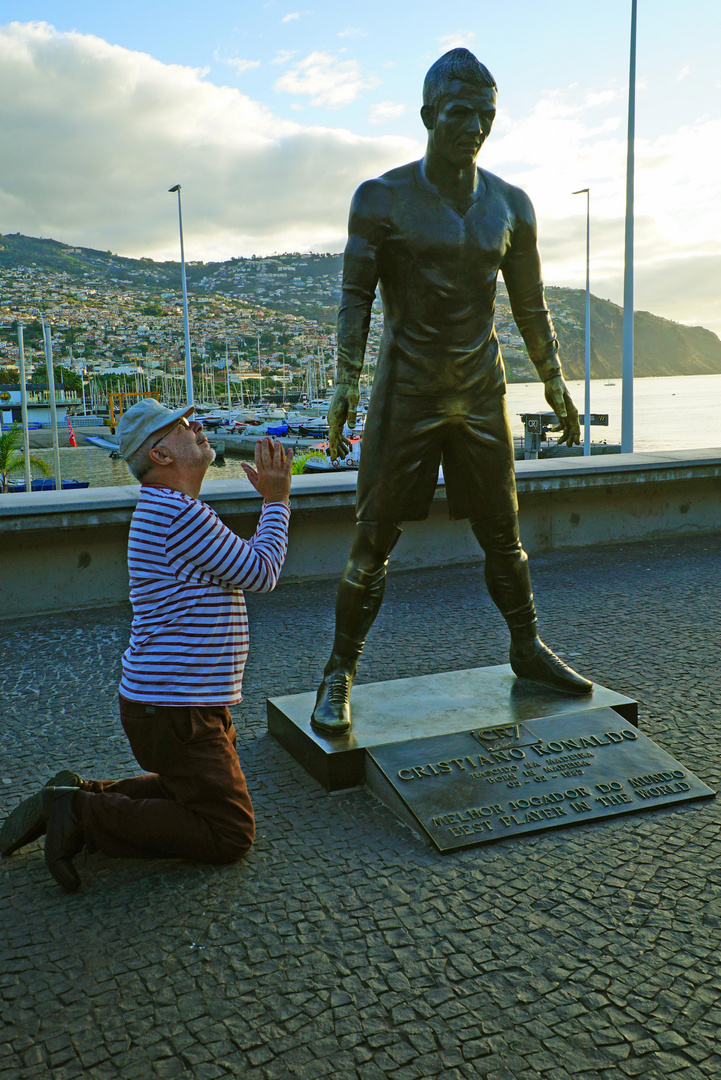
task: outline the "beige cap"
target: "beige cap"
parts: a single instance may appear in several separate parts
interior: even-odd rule
[[[183,417],[189,416],[194,410],[194,406],[188,406],[175,410],[170,410],[154,398],[143,398],[123,414],[118,425],[118,432],[120,440],[120,451],[123,458],[128,460],[151,435]]]

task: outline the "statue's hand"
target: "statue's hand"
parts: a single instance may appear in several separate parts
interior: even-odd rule
[[[580,426],[578,412],[571,398],[563,377],[559,375],[548,379],[544,384],[544,390],[546,401],[558,418],[559,427],[554,430],[563,430],[563,436],[558,443],[565,443],[570,447],[574,445],[580,445]]]
[[[330,453],[331,460],[336,460],[345,457],[351,453],[351,445],[343,434],[344,425],[347,423],[350,428],[354,428],[357,421],[357,409],[359,398],[358,388],[343,384],[337,384],[328,414]]]

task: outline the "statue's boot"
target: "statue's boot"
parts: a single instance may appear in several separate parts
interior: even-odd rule
[[[561,691],[577,695],[591,694],[594,684],[567,665],[541,641],[537,634],[535,634],[534,650],[531,656],[524,657],[519,654],[512,639],[509,654],[511,666],[515,674],[519,677],[531,680]]]
[[[516,675],[568,693],[579,695],[592,693],[593,683],[570,668],[543,643],[537,634],[537,620],[527,556],[521,544],[516,513],[472,523],[472,528],[485,554],[484,577],[491,597],[506,621],[511,635],[510,664]]]
[[[401,534],[401,529],[391,523],[375,523],[359,522],[349,560],[341,579],[336,600],[336,627],[333,649],[324,670],[311,720],[312,727],[323,733],[336,736],[346,734],[351,725],[350,693],[366,637],[380,609],[385,589],[387,563],[390,554]]]

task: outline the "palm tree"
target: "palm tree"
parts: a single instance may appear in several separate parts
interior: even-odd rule
[[[0,491],[3,493],[7,492],[8,480],[9,476],[24,471],[24,458],[18,449],[22,439],[21,429],[15,422],[8,431],[0,434]],[[50,475],[50,468],[44,460],[36,455],[30,455],[30,461],[33,467],[44,476]]]

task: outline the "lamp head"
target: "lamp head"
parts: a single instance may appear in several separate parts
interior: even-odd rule
[[[173,193],[177,191],[180,191],[181,187],[181,184],[177,184],[172,187],[168,189],[169,193]]]

